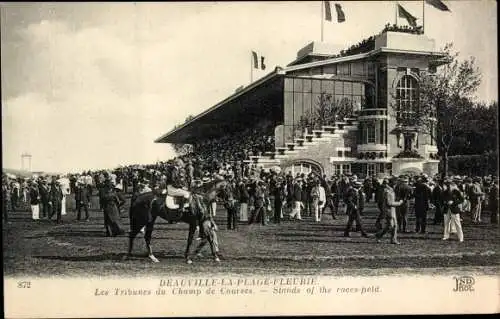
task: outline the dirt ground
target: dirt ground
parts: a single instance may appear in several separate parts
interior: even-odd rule
[[[482,224],[474,225],[466,215],[463,224],[465,240],[462,244],[453,236],[447,241],[442,241],[442,225],[432,225],[432,213],[429,213],[427,234],[399,234],[401,245],[390,245],[388,236],[379,244],[374,237],[374,224],[377,213],[375,206],[369,202],[362,217],[365,229],[370,234],[370,238],[362,238],[358,232],[352,232],[349,238],[343,237],[347,216],[342,214],[334,221],[329,213],[323,217],[321,222],[316,224],[310,216],[301,221],[284,221],[280,224],[256,225],[239,224],[238,230],[226,230],[226,211],[220,207],[216,216],[222,259],[220,263],[213,262],[207,245],[204,258],[195,258],[193,264],[187,265],[183,259],[188,227],[186,223],[170,224],[162,220],[157,222],[153,235],[152,246],[161,263],[152,263],[145,256],[146,252],[143,238],[140,234],[135,241],[134,257],[123,261],[129,240],[126,236],[105,237],[102,212],[92,208],[90,221],[77,221],[71,194],[68,201],[68,214],[63,217],[64,223],[59,225],[47,220],[33,221],[26,206],[15,212],[10,212],[9,223],[3,223],[3,233],[4,275],[9,276],[158,276],[166,274],[226,273],[243,274],[322,274],[340,276],[356,276],[400,274],[437,274],[462,272],[482,274],[497,274],[499,269],[499,226],[489,224],[489,213],[485,211]],[[124,227],[128,230],[128,209],[126,206],[122,220]],[[413,231],[415,226],[414,214],[410,212],[408,229]],[[93,207],[99,207],[94,198]]]

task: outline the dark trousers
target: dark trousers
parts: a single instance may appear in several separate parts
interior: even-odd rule
[[[335,217],[336,212],[335,205],[333,199],[330,197],[326,199],[325,207],[324,205],[323,209],[322,214],[324,214],[327,207],[329,208],[332,215],[332,219],[336,219],[336,215]]]
[[[42,200],[41,206],[42,204],[41,214],[42,212],[42,217],[47,217],[49,213],[50,209],[50,205],[49,205],[48,201],[44,200]]]
[[[4,198],[3,201],[3,219],[6,223],[8,220],[8,204],[6,200]]]
[[[406,232],[409,207],[409,202],[405,201],[401,206],[397,207],[397,218],[398,228],[400,232]]]
[[[62,212],[62,203],[59,201],[55,202],[52,202],[51,209],[52,207],[51,212],[48,218],[51,219],[52,219],[53,216],[56,215],[56,222],[59,223],[63,220],[61,220],[62,216],[61,214]]]
[[[490,201],[489,211],[490,209],[490,222],[493,224],[498,224],[499,220],[499,214],[498,207],[498,203],[491,203]]]
[[[85,212],[85,219],[89,219],[88,203],[78,203],[77,201],[77,220],[80,220],[81,218],[81,209],[83,208]]]
[[[434,225],[443,223],[444,219],[443,210],[441,206],[442,205],[435,205],[434,223]]]
[[[261,207],[256,207],[253,211],[250,218],[249,223],[250,224],[251,224],[257,221],[257,222],[260,220],[262,224],[262,225],[266,225],[265,220],[265,210],[263,206]]]
[[[360,230],[362,235],[366,235],[366,234],[363,229],[359,210],[355,209],[349,209],[349,215],[346,229],[345,230],[344,235],[349,235],[349,233],[351,229],[354,222],[356,222],[357,227],[355,228]]]
[[[426,231],[427,217],[427,211],[425,208],[421,207],[415,207],[416,223],[415,233],[416,232],[420,232],[424,233]]]
[[[276,223],[280,223],[281,219],[281,213],[283,204],[282,200],[278,199],[275,199],[274,204],[274,222]]]
[[[232,206],[226,206],[227,212],[227,229],[230,230],[236,230],[237,228],[237,213],[235,205],[230,205]]]
[[[385,222],[384,228],[382,229],[376,233],[376,239],[380,239],[388,232],[392,233],[391,234],[391,242],[396,242],[397,240],[397,225],[391,225],[391,219],[390,215],[386,214],[384,214]]]
[[[17,196],[11,196],[11,201],[10,199],[11,205],[11,209],[13,212],[16,211],[18,199]]]
[[[377,230],[381,230],[382,228],[382,219],[383,219],[385,215],[383,211],[383,208],[381,203],[377,203],[377,208],[378,206],[379,213],[376,219],[375,226]]]

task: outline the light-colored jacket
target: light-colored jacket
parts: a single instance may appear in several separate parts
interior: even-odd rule
[[[394,191],[391,187],[387,186],[385,189],[384,194],[385,199],[386,213],[388,213],[392,216],[395,216],[396,212],[396,207],[400,206],[402,203],[402,201],[395,201],[395,195]]]
[[[320,207],[321,206],[323,207],[325,205],[326,201],[326,193],[324,187],[320,186],[319,186],[319,191],[320,197],[319,195],[319,200],[321,203]]]

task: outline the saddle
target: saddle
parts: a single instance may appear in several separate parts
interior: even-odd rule
[[[175,210],[179,209],[181,201],[185,201],[183,207],[185,208],[189,207],[189,200],[182,196],[173,195],[168,193],[168,190],[163,190],[161,195],[165,195],[165,204],[167,208],[171,210]]]
[[[183,207],[185,208],[189,207],[189,201],[183,197],[181,196],[172,196],[167,194],[165,200],[165,204],[167,208],[171,210],[175,210],[179,209],[180,205],[179,205],[184,199],[184,203]]]

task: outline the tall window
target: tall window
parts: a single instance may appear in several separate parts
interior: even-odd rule
[[[343,164],[342,167],[342,174],[350,174],[351,172],[351,165],[349,164]]]
[[[396,90],[396,96],[397,118],[397,122],[411,120],[412,115],[413,115],[418,104],[418,84],[415,78],[408,75],[404,75],[400,80],[397,85]]]
[[[334,166],[335,170],[335,174],[336,176],[340,176],[342,173],[342,165],[338,164],[337,164],[335,165]]]
[[[367,123],[364,127],[365,131],[366,141],[365,143],[370,144],[375,144],[376,142],[375,125],[372,123]]]
[[[367,176],[372,176],[376,174],[376,164],[367,164]]]

